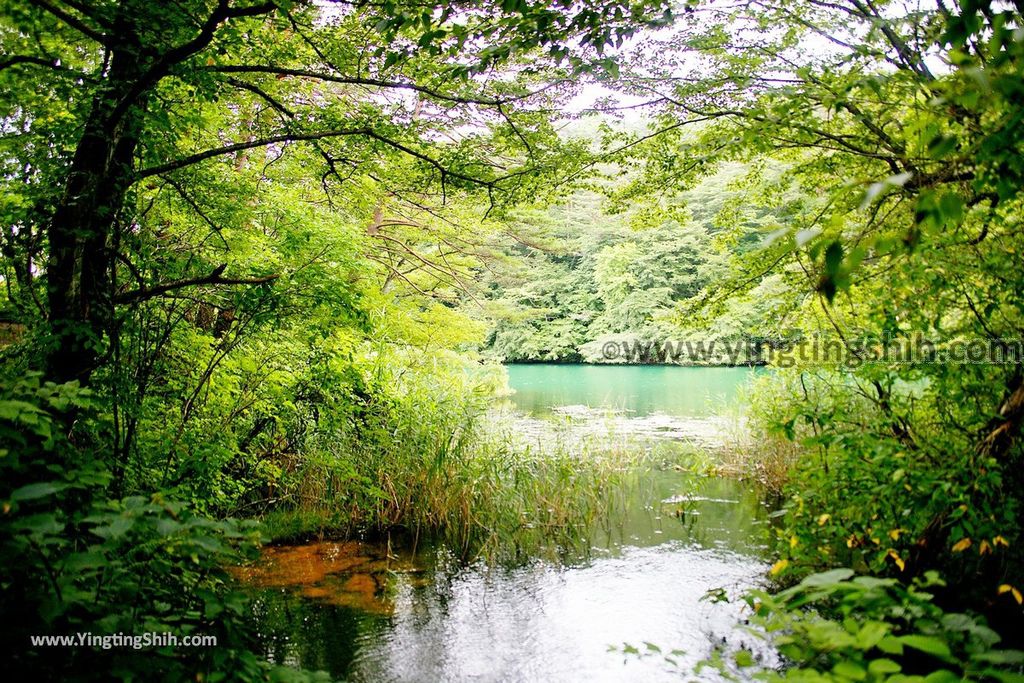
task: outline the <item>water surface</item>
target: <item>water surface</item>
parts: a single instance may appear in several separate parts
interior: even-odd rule
[[[554,408],[574,405],[620,411],[639,417],[655,414],[665,414],[678,417],[707,417],[723,414],[736,398],[739,388],[762,369],[742,367],[692,367],[648,365],[516,364],[507,365],[510,386],[515,391],[511,399],[519,410],[532,415],[550,414]]]
[[[734,626],[743,616],[738,606],[704,600],[708,592],[721,587],[734,594],[759,582],[765,571],[768,509],[754,490],[736,481],[710,478],[696,480],[671,470],[651,473],[646,485],[635,490],[622,515],[592,531],[592,551],[586,558],[560,563],[536,560],[509,567],[461,564],[441,546],[421,543],[414,551],[408,545],[329,542],[268,549],[259,565],[238,571],[257,593],[257,615],[268,659],[328,672],[338,679],[361,682],[486,681],[673,681],[725,638],[733,645],[751,640]],[[681,420],[714,420],[712,406],[727,403],[751,371],[737,369],[559,366],[510,366],[510,379],[523,420],[559,420],[585,406],[617,407],[616,422],[668,418]],[[647,651],[647,642],[672,655],[675,665],[660,655],[624,656],[624,643]],[[670,430],[644,436],[669,440],[681,437]],[[576,423],[600,430],[601,421],[586,419]],[[757,646],[762,657],[773,656]]]

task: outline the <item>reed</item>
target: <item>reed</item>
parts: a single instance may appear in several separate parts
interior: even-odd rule
[[[378,448],[347,455],[344,465],[309,467],[296,485],[302,492],[298,504],[271,513],[265,518],[267,534],[276,540],[289,540],[312,535],[349,537],[402,530],[416,542],[422,537],[443,541],[460,559],[515,560],[540,557],[556,559],[585,556],[595,529],[611,525],[626,513],[628,501],[642,491],[652,470],[670,464],[664,452],[647,449],[608,448],[598,444],[546,450],[513,447],[498,435],[482,434],[467,426],[455,442],[436,450],[402,447],[398,441],[389,449]]]
[[[510,561],[539,557],[562,558],[585,556],[594,531],[625,515],[628,500],[648,485],[652,469],[668,467],[697,471],[691,450],[629,443],[625,440],[574,439],[564,444],[556,439],[542,446],[524,444],[513,436],[518,424],[494,419],[490,399],[459,384],[440,385],[405,376],[403,389],[371,406],[359,429],[328,442],[299,460],[302,464],[285,477],[282,499],[288,502],[264,515],[265,531],[276,542],[317,536],[350,537],[403,532],[415,543],[426,538],[443,541],[459,558]]]

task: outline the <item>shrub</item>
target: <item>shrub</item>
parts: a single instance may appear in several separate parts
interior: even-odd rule
[[[273,669],[249,649],[254,641],[247,625],[247,605],[243,597],[231,590],[223,567],[253,549],[259,536],[254,524],[206,518],[161,493],[115,499],[105,497],[112,477],[103,446],[105,421],[92,394],[74,384],[41,384],[38,376],[32,376],[0,387],[0,562],[5,567],[0,600],[0,641],[5,645],[5,668],[15,678],[82,680],[260,680],[287,675],[297,679],[306,674]],[[30,636],[90,634],[95,637],[166,632],[181,638],[194,635],[215,636],[217,647],[41,647],[31,645]]]
[[[753,611],[750,631],[768,640],[786,660],[781,670],[762,670],[755,673],[760,680],[813,681],[887,681],[892,683],[978,681],[1023,682],[1024,652],[999,648],[1000,636],[977,615],[945,611],[935,603],[932,589],[945,586],[936,572],[929,572],[907,586],[894,579],[855,575],[851,569],[837,569],[806,577],[798,584],[776,594],[755,590],[744,598]],[[734,651],[730,662],[719,653],[714,664],[731,678],[741,672],[750,677],[754,661],[748,650]]]

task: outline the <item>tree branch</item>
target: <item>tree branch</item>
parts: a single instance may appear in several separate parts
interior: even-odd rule
[[[513,174],[490,180],[479,179],[447,168],[439,161],[400,142],[393,140],[370,129],[362,128],[349,130],[335,130],[306,133],[287,133],[245,142],[236,143],[198,153],[173,161],[143,169],[136,173],[136,180],[164,174],[190,166],[212,158],[240,151],[282,143],[320,140],[339,137],[354,136],[367,137],[422,161],[436,169],[440,173],[443,189],[445,178],[450,177],[483,187],[492,188],[501,180],[513,177]]]
[[[101,44],[109,47],[111,41],[109,37],[84,23],[81,19],[60,8],[53,5],[46,0],[27,0],[32,4],[41,9],[49,13],[84,35]]]
[[[271,1],[243,7],[230,7],[227,0],[218,0],[217,6],[202,25],[198,35],[191,40],[167,51],[135,82],[115,108],[110,116],[110,123],[116,122],[134,103],[139,96],[167,75],[176,64],[184,61],[208,46],[213,39],[220,24],[229,19],[236,18],[259,16],[276,10],[278,6],[275,2]]]
[[[135,303],[147,300],[177,289],[206,284],[230,285],[255,284],[263,284],[281,277],[277,274],[254,278],[229,278],[223,277],[223,273],[227,266],[223,264],[215,268],[209,275],[176,280],[119,294],[114,297],[115,303]]]
[[[414,91],[428,96],[434,99],[461,104],[475,104],[489,106],[500,106],[508,101],[499,99],[466,97],[445,94],[424,86],[410,83],[369,78],[343,76],[303,69],[298,69],[264,65],[221,65],[206,67],[206,70],[221,73],[253,73],[310,78],[327,82]]]
[[[985,456],[1001,459],[1007,455],[1020,432],[1022,422],[1024,422],[1024,382],[1018,373],[1008,382],[1008,393],[1000,407],[997,416],[992,419],[987,427],[988,431],[978,446],[978,452]]]
[[[313,133],[291,133],[278,135],[245,142],[236,143],[218,148],[211,149],[156,166],[142,169],[135,174],[137,179],[160,175],[187,167],[206,160],[240,151],[282,143],[304,141],[309,141],[354,135],[369,135],[370,131],[366,129],[356,129],[352,130],[336,130]]]
[[[25,64],[45,67],[63,75],[82,79],[86,81],[93,81],[93,78],[84,73],[59,65],[57,60],[28,55],[14,55],[0,61],[0,71],[21,64]]]

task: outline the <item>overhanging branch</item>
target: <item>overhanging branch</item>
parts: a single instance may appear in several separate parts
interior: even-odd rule
[[[515,173],[489,180],[478,178],[447,168],[438,160],[403,143],[396,141],[367,128],[359,128],[348,130],[334,130],[304,133],[286,133],[211,149],[163,164],[142,169],[136,173],[136,180],[176,171],[212,158],[250,149],[291,142],[314,141],[333,138],[352,136],[361,136],[369,138],[422,161],[437,170],[441,177],[442,191],[447,178],[453,178],[493,190],[499,181],[514,177]]]
[[[138,179],[164,174],[190,166],[212,158],[250,149],[289,142],[310,141],[355,135],[369,135],[371,131],[364,129],[336,130],[309,133],[292,133],[282,134],[245,142],[236,143],[204,151],[163,164],[142,169],[136,174]]]
[[[276,274],[254,278],[229,278],[222,276],[227,264],[222,264],[207,275],[197,277],[180,279],[119,294],[114,297],[115,303],[136,303],[157,297],[175,290],[194,286],[211,284],[220,285],[246,285],[265,284],[281,277]]]
[[[109,118],[109,125],[116,123],[130,107],[134,105],[138,97],[170,73],[173,67],[206,48],[212,41],[218,29],[223,22],[235,18],[255,17],[277,11],[278,5],[272,1],[246,6],[230,6],[228,0],[218,0],[217,6],[202,24],[198,34],[192,39],[165,52],[132,86],[114,109]],[[32,0],[40,3],[46,0]]]
[[[92,77],[84,73],[60,65],[58,60],[29,55],[14,55],[0,61],[0,71],[22,64],[43,67],[62,75],[74,78],[79,78],[85,81],[95,81]]]
[[[46,0],[28,0],[31,4],[49,13],[61,21],[93,40],[105,46],[109,46],[111,41],[108,36],[87,25],[84,21],[70,13],[52,4]]]
[[[344,76],[310,70],[289,68],[266,65],[215,65],[204,69],[220,73],[251,73],[301,77],[333,83],[406,90],[417,92],[438,100],[462,104],[474,104],[486,106],[499,106],[510,101],[490,98],[467,97],[445,94],[424,86],[398,81]]]

